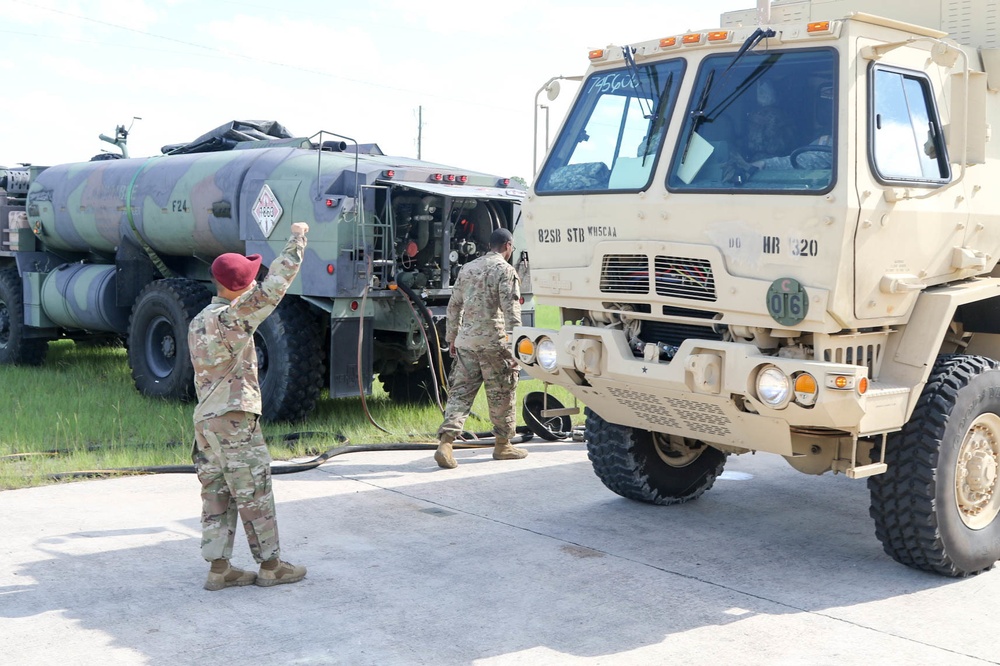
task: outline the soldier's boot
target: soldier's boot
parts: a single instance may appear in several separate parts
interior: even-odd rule
[[[497,437],[493,454],[494,460],[508,460],[523,459],[528,455],[528,451],[514,447],[510,444],[509,440]]]
[[[434,455],[434,459],[441,468],[448,469],[452,469],[457,467],[457,462],[453,456],[453,439],[443,435],[439,442],[439,445]]]
[[[296,583],[302,580],[306,575],[307,571],[305,567],[292,565],[277,558],[262,562],[256,578],[256,585],[267,587],[282,584]]]
[[[251,571],[246,571],[230,566],[229,561],[224,559],[213,560],[204,588],[205,590],[216,591],[229,587],[246,586],[254,583],[257,577],[255,573]]]

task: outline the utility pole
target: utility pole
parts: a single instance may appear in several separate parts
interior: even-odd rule
[[[422,142],[422,106],[418,106],[418,125],[417,148],[417,160],[421,160]]]

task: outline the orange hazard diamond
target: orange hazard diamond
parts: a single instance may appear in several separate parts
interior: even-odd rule
[[[269,237],[281,215],[283,211],[276,197],[273,193],[269,186],[265,184],[258,195],[252,208],[252,214],[265,237]]]

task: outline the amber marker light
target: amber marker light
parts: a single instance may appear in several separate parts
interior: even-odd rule
[[[829,21],[821,21],[819,22],[814,22],[807,24],[807,33],[829,33],[831,25]]]
[[[691,33],[685,34],[682,38],[682,43],[687,45],[692,44],[697,44],[701,43],[703,35],[702,33]]]
[[[795,395],[795,401],[801,405],[806,406],[811,406],[815,404],[818,396],[818,385],[815,378],[806,371],[795,376],[793,388]]]
[[[596,49],[589,52],[588,56],[590,60],[596,60],[604,58],[605,53],[603,49]]]
[[[863,395],[866,393],[868,386],[868,378],[862,377],[857,384],[857,388],[859,395]]]
[[[837,376],[834,381],[834,386],[839,389],[847,388],[848,384],[848,379],[844,376]]]
[[[714,31],[708,33],[707,40],[710,42],[728,41],[730,37],[730,31]]]
[[[660,48],[669,48],[677,46],[677,38],[675,37],[666,38],[660,39],[659,44]]]
[[[815,393],[817,390],[817,384],[815,379],[811,374],[803,373],[796,377],[794,387],[796,392],[809,393]]]
[[[517,352],[520,360],[525,363],[529,363],[533,361],[535,350],[534,343],[528,338],[524,337],[519,340],[517,344]]]

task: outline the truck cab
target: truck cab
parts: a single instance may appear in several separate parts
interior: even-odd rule
[[[590,51],[588,71],[523,204],[537,301],[560,307],[562,327],[555,331],[524,327],[514,331],[514,351],[531,377],[566,388],[587,406],[587,442],[596,473],[612,491],[637,500],[669,505],[694,499],[710,488],[729,455],[760,451],[781,455],[800,472],[868,478],[877,533],[888,554],[902,563],[951,576],[989,569],[1000,555],[1000,407],[996,310],[1000,281],[993,276],[1000,250],[997,194],[987,186],[998,170],[996,143],[989,140],[1000,76],[991,24],[956,15],[949,3],[928,3],[911,11],[894,2],[780,2],[722,16],[721,26]],[[934,537],[929,543],[905,522],[932,522]]]

